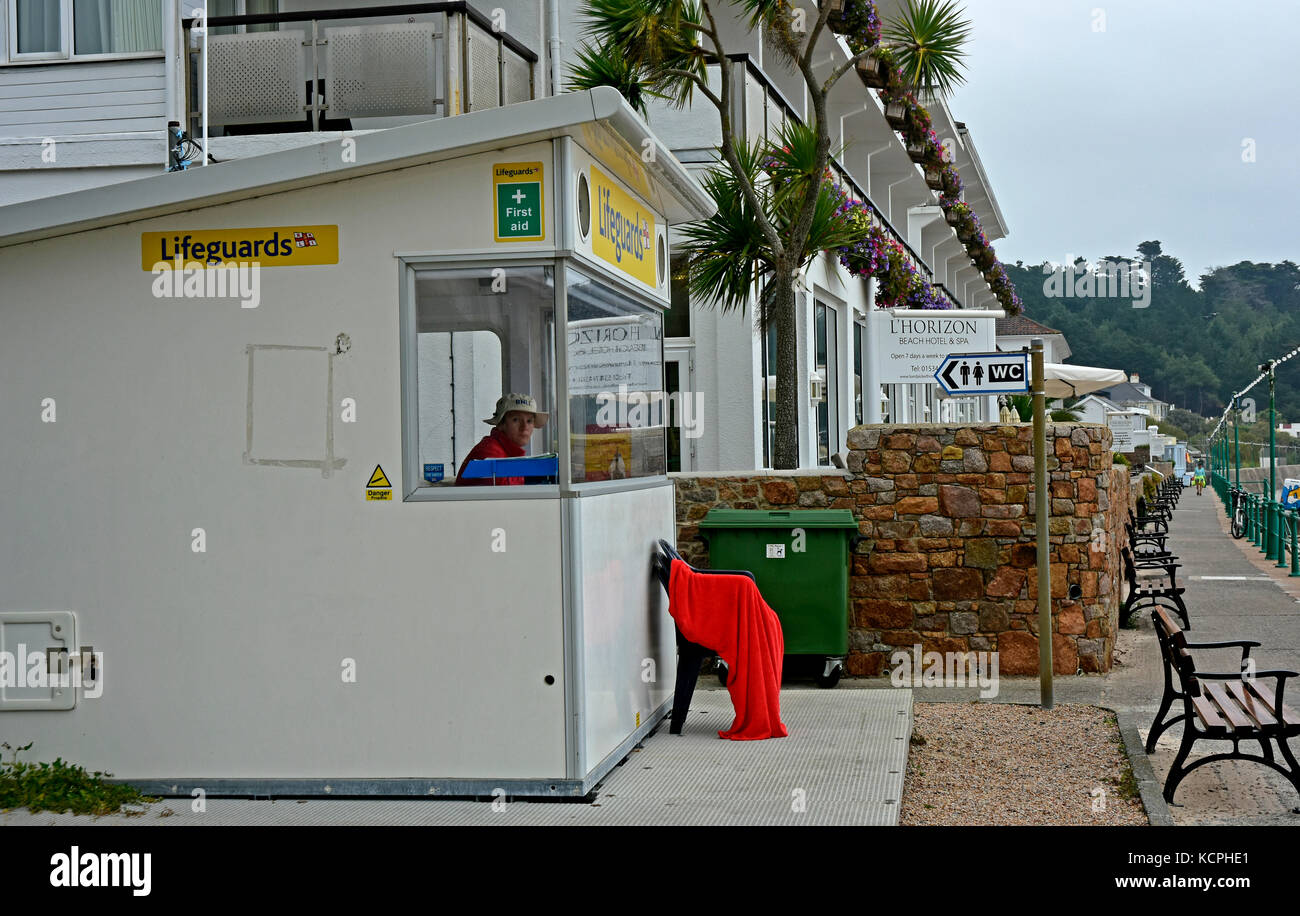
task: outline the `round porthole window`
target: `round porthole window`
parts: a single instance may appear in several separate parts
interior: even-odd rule
[[[577,194],[577,206],[578,228],[582,241],[589,237],[591,213],[589,188],[585,174],[579,176]]]
[[[659,235],[657,242],[658,284],[661,288],[665,285],[667,256],[666,253],[666,241],[664,235]]]

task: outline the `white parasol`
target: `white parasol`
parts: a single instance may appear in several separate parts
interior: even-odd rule
[[[1052,363],[1044,363],[1043,369],[1044,373],[1045,396],[1050,399],[1061,399],[1080,396],[1091,392],[1108,388],[1129,381],[1125,371],[1105,368]]]

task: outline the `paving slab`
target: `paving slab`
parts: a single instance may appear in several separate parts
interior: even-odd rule
[[[719,689],[697,691],[682,736],[669,735],[666,722],[626,758],[585,801],[561,801],[418,799],[207,799],[205,812],[194,812],[190,798],[167,799],[151,806],[139,817],[116,816],[97,818],[16,811],[0,813],[0,825],[350,825],[464,826],[625,825],[897,825],[912,724],[911,691],[795,690],[782,691],[782,717],[790,733],[787,738],[758,741],[719,740],[717,732],[730,726],[734,714],[728,693]]]

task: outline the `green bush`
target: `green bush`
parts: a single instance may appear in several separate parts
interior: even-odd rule
[[[1130,466],[1130,463],[1123,453],[1117,452],[1113,454],[1113,464],[1125,466]]]
[[[89,773],[83,768],[57,759],[52,763],[30,763],[18,761],[18,754],[29,749],[32,743],[14,750],[6,741],[0,747],[14,751],[12,760],[0,763],[0,810],[26,807],[32,812],[47,811],[94,815],[106,815],[119,812],[123,806],[149,804],[159,799],[143,796],[135,787],[106,783],[102,777],[112,775],[101,772]]]

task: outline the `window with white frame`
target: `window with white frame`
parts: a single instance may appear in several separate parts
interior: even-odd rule
[[[863,377],[864,355],[866,343],[866,326],[864,322],[855,321],[853,325],[854,343],[854,374],[855,420],[858,425],[866,422],[866,405],[863,394]]]
[[[278,0],[206,0],[208,16],[212,18],[223,16],[266,14],[278,12]],[[270,31],[275,31],[279,26],[275,23],[235,26],[214,26],[211,31],[213,35]],[[188,0],[202,6],[203,0]]]
[[[554,353],[554,267],[547,265],[509,266],[508,283],[499,284],[491,266],[485,266],[420,268],[414,271],[414,325],[414,340],[409,342],[412,375],[406,379],[408,398],[414,402],[414,426],[403,431],[415,458],[411,488],[422,478],[432,487],[451,487],[469,454],[490,430],[498,398],[510,392],[532,395],[542,412],[555,413]],[[524,451],[535,456],[554,452],[559,438],[553,424],[548,424],[534,432]]]
[[[837,450],[839,441],[838,420],[838,379],[837,312],[832,306],[816,300],[814,311],[814,333],[815,355],[813,400],[817,417],[817,464],[827,466],[831,464],[831,454]]]
[[[141,56],[157,56],[163,49],[163,0],[6,0],[7,58],[9,62],[35,62]]]

